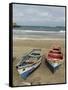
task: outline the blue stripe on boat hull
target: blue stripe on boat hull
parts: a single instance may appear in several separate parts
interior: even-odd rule
[[[21,74],[21,77],[25,79],[26,77],[27,79],[27,76],[36,68],[33,68]]]
[[[21,74],[21,77],[25,79],[27,78],[27,76],[37,68],[39,67],[41,63],[36,67],[31,69]]]

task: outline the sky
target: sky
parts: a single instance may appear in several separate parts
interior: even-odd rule
[[[65,7],[61,7],[49,6],[44,6],[30,5],[17,4],[13,4],[13,22],[17,23],[18,25],[27,26],[65,26]]]

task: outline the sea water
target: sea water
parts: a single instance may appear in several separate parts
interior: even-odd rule
[[[14,38],[21,39],[48,39],[46,38],[53,39],[65,39],[65,28],[63,27],[52,27],[38,26],[23,26],[21,27],[17,27],[13,28],[13,38],[16,39]]]

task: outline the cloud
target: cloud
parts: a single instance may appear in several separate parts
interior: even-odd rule
[[[31,26],[36,25],[43,25],[41,26],[46,25],[44,26],[48,25],[46,26],[51,25],[49,26],[58,25],[64,25],[65,21],[65,8],[63,7],[58,7],[44,6],[40,6],[30,5],[26,5],[14,4],[13,7],[13,20],[17,23],[21,25],[33,25]]]

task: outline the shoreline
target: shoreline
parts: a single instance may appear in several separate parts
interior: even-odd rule
[[[17,38],[13,38],[13,40],[66,40],[63,38],[19,38],[15,37]]]

